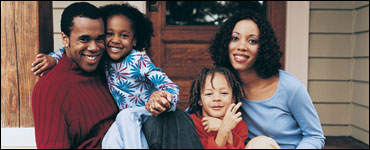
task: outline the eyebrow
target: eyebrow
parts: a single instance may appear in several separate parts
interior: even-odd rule
[[[251,36],[249,37],[254,36],[259,37],[255,34],[250,34],[247,36]],[[238,32],[231,32],[239,35],[241,34]]]

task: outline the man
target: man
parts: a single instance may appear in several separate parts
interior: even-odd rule
[[[34,88],[32,99],[32,104],[35,127],[35,131],[37,148],[101,148],[101,142],[105,134],[115,119],[118,109],[111,96],[104,80],[104,75],[98,66],[100,60],[104,52],[104,24],[98,8],[90,4],[84,3],[73,3],[64,10],[61,21],[62,39],[66,50],[63,54],[63,57],[58,64],[38,81]]]

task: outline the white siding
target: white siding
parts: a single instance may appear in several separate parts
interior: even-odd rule
[[[323,126],[325,136],[351,136],[369,145],[369,47],[369,2],[343,1],[317,1],[315,2],[310,2],[310,33],[308,89],[319,114],[320,119]]]

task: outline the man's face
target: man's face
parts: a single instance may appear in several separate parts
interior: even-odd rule
[[[84,71],[89,72],[95,71],[102,56],[105,49],[104,40],[104,24],[102,18],[96,19],[96,20],[84,17],[75,17],[73,21],[73,25],[71,28],[70,38],[62,32],[63,45],[64,44],[66,48],[66,55],[70,58],[80,66]]]

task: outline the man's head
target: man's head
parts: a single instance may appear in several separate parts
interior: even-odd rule
[[[104,24],[102,19],[100,15],[99,9],[93,5],[85,2],[80,2],[78,3],[74,3],[68,6],[63,12],[61,20],[62,39],[65,47],[67,56],[79,65],[84,71],[89,72],[95,71],[102,56],[105,48],[104,43]]]

